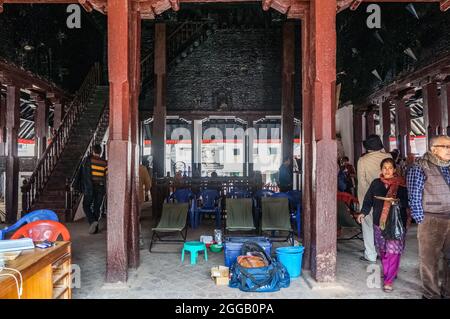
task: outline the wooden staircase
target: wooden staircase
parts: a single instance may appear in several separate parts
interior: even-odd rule
[[[95,91],[86,109],[81,116],[78,123],[74,127],[68,142],[49,178],[47,183],[37,201],[32,205],[31,210],[42,209],[46,208],[51,209],[57,213],[60,220],[68,221],[72,216],[71,212],[66,211],[66,186],[67,180],[71,180],[79,168],[80,160],[82,160],[100,121],[104,108],[109,96],[109,90],[107,86],[98,86]],[[104,136],[106,129],[103,124],[102,131]]]
[[[100,70],[97,64],[87,77],[64,119],[60,129],[38,163],[35,170],[29,179],[25,181],[22,187],[22,214],[38,209],[51,209],[57,213],[60,221],[67,222],[72,221],[82,196],[75,186],[76,179],[82,160],[93,145],[99,143],[103,138],[108,127],[109,110],[108,106],[109,90],[108,86],[100,86]],[[167,38],[168,48],[168,63],[169,67],[186,56],[186,52],[192,51],[196,47],[212,32],[209,24],[205,22],[185,22],[178,26]],[[154,71],[153,51],[151,50],[141,61],[142,94],[141,98],[148,94],[153,87]]]
[[[64,118],[63,122],[42,156],[30,178],[24,181],[22,188],[22,214],[38,209],[51,209],[57,213],[60,221],[66,222],[72,219],[75,207],[72,198],[71,185],[85,155],[92,145],[102,140],[108,127],[109,110],[108,106],[109,96],[109,86],[100,86],[100,67],[96,65],[87,77],[77,94]],[[80,195],[77,199],[78,203]]]

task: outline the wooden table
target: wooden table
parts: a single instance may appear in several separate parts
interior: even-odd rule
[[[37,248],[23,251],[16,259],[6,262],[6,267],[16,269],[22,274],[23,280],[23,288],[22,299],[71,299],[71,242],[55,242],[55,246],[45,249],[41,249]],[[1,276],[1,274],[9,273],[15,275],[18,280],[20,286],[20,278],[17,272],[9,270],[4,270],[0,272],[0,299],[18,299],[18,294],[15,280],[10,276]]]

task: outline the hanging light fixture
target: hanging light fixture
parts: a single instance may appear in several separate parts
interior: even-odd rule
[[[419,17],[416,10],[415,9],[414,4],[411,3],[407,5],[406,8],[415,18],[419,20]]]
[[[412,50],[411,48],[408,48],[404,50],[404,53],[416,61],[418,60],[416,56]]]
[[[371,73],[378,79],[381,81],[382,81],[382,79],[377,70],[375,68]]]
[[[381,42],[383,44],[384,44],[384,40],[383,39],[377,30],[376,32],[375,30],[374,34],[375,38]]]

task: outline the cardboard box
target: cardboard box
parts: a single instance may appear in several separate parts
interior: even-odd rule
[[[229,278],[227,277],[214,277],[215,284],[218,285],[228,285],[229,283]]]
[[[216,285],[228,285],[229,281],[229,268],[224,266],[217,266],[211,268],[211,276],[214,281]]]

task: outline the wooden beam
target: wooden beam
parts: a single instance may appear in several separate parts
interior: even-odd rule
[[[314,134],[315,140],[315,155],[313,159],[316,170],[313,192],[314,205],[312,223],[312,276],[319,282],[329,282],[335,280],[336,272],[336,265],[337,217],[336,210],[337,176],[336,172],[337,154],[337,143],[335,138],[336,86],[336,0],[316,0],[311,3],[311,65],[314,79],[312,93]]]
[[[423,97],[423,105],[424,123],[427,133],[427,140],[432,137],[438,135],[439,126],[441,114],[439,97],[438,96],[438,88],[436,82],[432,82],[422,87]]]
[[[376,111],[372,108],[367,111],[366,112],[365,116],[366,124],[366,136],[371,135],[369,134],[374,134],[376,133],[375,120],[375,115]]]
[[[362,2],[362,0],[353,0],[353,1],[350,5],[350,10],[354,11],[358,9],[359,6]]]
[[[127,281],[128,259],[128,244],[127,246],[131,206],[131,175],[129,155],[129,127],[131,119],[130,90],[130,65],[129,34],[131,10],[131,0],[108,0],[108,55],[110,90],[110,117],[108,151],[108,191],[107,248],[107,259],[106,282],[123,282]]]
[[[441,0],[440,5],[440,10],[444,12],[448,10],[450,7],[450,0]]]
[[[58,130],[58,129],[62,123],[63,118],[65,113],[65,105],[63,102],[56,100],[53,104],[54,111],[53,112],[53,129]]]
[[[180,7],[180,5],[179,0],[169,0],[170,2],[171,7],[173,11],[179,11]]]
[[[69,94],[35,74],[29,71],[26,71],[5,60],[0,59],[0,81],[4,82],[7,81],[19,85],[23,89],[29,89],[38,93],[45,94],[52,92],[59,98],[64,99],[69,99],[71,98]]]
[[[139,190],[139,151],[138,138],[139,124],[138,105],[140,89],[140,49],[141,27],[141,21],[139,13],[133,10],[131,14],[130,45],[130,60],[131,92],[131,117],[130,121],[131,143],[131,186],[132,192],[131,196],[132,204],[131,208],[130,229],[128,243],[128,250],[129,254],[128,261],[129,267],[134,268],[138,268],[140,260],[139,233],[139,225],[140,205],[138,192]]]
[[[18,206],[19,170],[18,147],[18,132],[20,128],[20,88],[13,86],[7,86],[6,117],[6,157],[7,155],[6,164],[6,190],[5,188],[6,220],[7,223],[13,223],[17,220]]]
[[[353,122],[354,144],[354,163],[357,163],[358,160],[361,156],[363,152],[363,112],[358,110],[354,110],[353,118]]]
[[[89,12],[89,13],[93,11],[93,7],[91,3],[90,4],[89,0],[78,0],[80,5],[87,11],[85,12]]]
[[[380,109],[381,131],[382,138],[384,147],[384,148],[388,153],[390,150],[390,144],[391,126],[391,122],[390,99],[389,101],[388,99],[381,103]]]
[[[293,148],[294,126],[294,84],[295,66],[294,68],[295,60],[295,24],[292,22],[286,22],[283,26],[283,57],[282,64],[282,98],[281,105],[282,119],[281,123],[282,139],[282,160],[286,157],[293,159]]]
[[[446,82],[441,85],[441,95],[440,93],[441,98],[442,120],[442,126],[443,130],[442,130],[441,134],[448,135],[450,136],[450,82]]]
[[[264,11],[268,11],[270,8],[272,4],[273,0],[263,0],[262,3],[262,7]]]
[[[35,155],[39,160],[47,148],[47,142],[49,123],[49,106],[46,98],[38,95],[33,98],[36,102],[37,106],[35,110],[34,116],[35,120]]]
[[[0,156],[5,156],[6,136],[6,98],[4,98],[0,93]]]
[[[311,237],[313,202],[312,194],[313,184],[313,131],[312,125],[313,119],[312,94],[312,87],[311,52],[311,32],[310,34],[311,24],[310,11],[309,6],[302,13],[301,29],[302,63],[302,137],[302,184],[302,232],[303,244],[305,248],[304,255],[303,268],[308,270],[311,269],[311,254],[312,252]]]
[[[243,176],[253,176],[254,172],[254,160],[253,151],[254,141],[256,137],[257,139],[257,134],[254,127],[254,123],[255,119],[253,118],[247,118],[247,133],[245,137],[245,143],[246,141],[245,150],[245,155],[246,153],[245,161],[246,175]]]
[[[434,79],[439,78],[443,73],[447,74],[447,69],[450,65],[450,53],[437,61],[413,72],[399,78],[394,79],[392,83],[373,93],[367,98],[367,103],[373,103],[377,104],[381,103],[381,98],[390,96],[392,92],[397,92],[402,90],[409,89],[422,86],[430,82],[434,81]]]
[[[163,23],[157,23],[155,26],[155,64],[154,68],[155,72],[155,98],[153,119],[153,135],[152,144],[153,166],[153,172],[159,177],[165,176],[165,150],[166,128],[166,78],[166,25]]]
[[[192,152],[192,177],[201,177],[201,160],[202,132],[202,120],[192,120],[191,138]]]
[[[441,9],[442,11],[443,2],[445,7],[445,2],[449,0],[337,0],[337,11],[338,13],[345,10],[345,9],[350,8],[354,10],[362,3],[393,3],[397,2],[402,3],[436,3],[441,2]]]
[[[411,153],[410,138],[409,139],[411,123],[410,125],[410,109],[406,106],[406,102],[404,97],[400,97],[395,100],[396,110],[396,132],[397,146],[399,150],[402,157],[406,158],[407,154]]]

